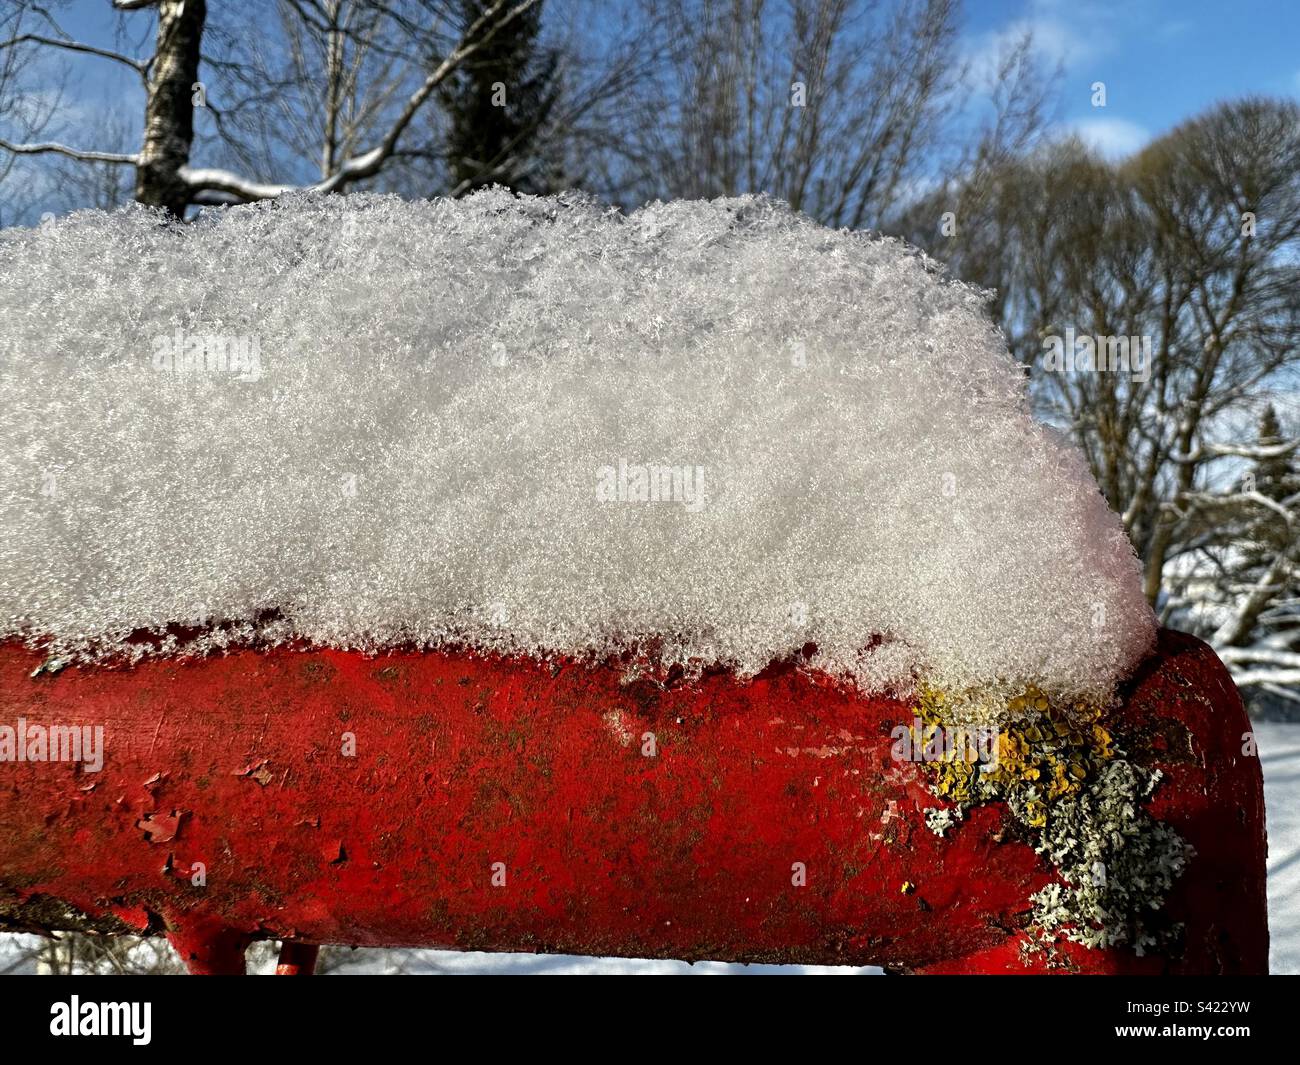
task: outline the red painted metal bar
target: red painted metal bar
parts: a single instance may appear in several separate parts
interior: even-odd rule
[[[1005,831],[1003,809],[977,807],[946,839],[925,828],[920,811],[936,804],[916,766],[890,760],[890,729],[913,716],[903,703],[859,696],[785,665],[744,684],[721,672],[690,685],[622,684],[618,670],[446,653],[363,655],[338,651],[246,650],[219,657],[32,675],[41,657],[12,644],[0,646],[0,720],[105,726],[102,771],[73,763],[0,763],[0,926],[167,932],[195,972],[239,972],[249,939],[671,958],[886,965],[904,971],[1026,971],[1019,955],[1030,895],[1054,875],[1030,847]],[[1120,722],[1132,757],[1167,774],[1149,808],[1193,843],[1198,853],[1167,904],[1188,929],[1178,956],[1137,958],[1126,951],[1065,947],[1059,957],[1079,972],[1258,972],[1267,967],[1262,786],[1258,760],[1241,754],[1248,723],[1232,682],[1209,648],[1188,637],[1164,632],[1158,652],[1128,687]]]

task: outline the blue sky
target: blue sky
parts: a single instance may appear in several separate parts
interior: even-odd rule
[[[1220,99],[1251,93],[1300,95],[1300,0],[966,0],[964,50],[975,68],[991,63],[1002,45],[1032,28],[1041,58],[1062,66],[1060,122],[1112,157],[1126,154]],[[115,112],[118,138],[135,139],[143,100],[132,73],[105,61],[77,58],[72,62],[63,121],[48,133],[84,147],[131,151],[135,144],[108,142]],[[135,41],[114,42],[113,27],[118,23],[107,0],[74,0],[67,8],[55,8],[65,29],[79,39],[144,55],[151,45],[152,19],[147,13],[130,16],[124,21]],[[1091,106],[1092,83],[1105,82],[1107,101],[1105,108]],[[275,0],[256,0],[271,11]]]
[[[995,50],[1000,40],[1032,27],[1041,56],[1064,65],[1062,121],[1109,155],[1124,154],[1222,99],[1250,93],[1300,96],[1300,0],[967,0],[968,47],[975,58]],[[1103,109],[1091,106],[1092,83],[1105,82],[1107,103]]]

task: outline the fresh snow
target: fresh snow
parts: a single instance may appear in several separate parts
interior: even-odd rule
[[[1069,693],[1105,691],[1149,649],[1155,631],[1129,544],[1072,447],[1030,418],[1022,376],[974,289],[943,279],[935,265],[899,242],[824,228],[763,198],[653,204],[626,217],[575,198],[517,199],[497,189],[460,201],[404,202],[396,198],[298,196],[210,213],[195,225],[174,226],[138,206],[110,214],[90,211],[0,237],[0,634],[48,641],[52,654],[113,654],[133,631],[210,626],[198,650],[256,637],[375,649],[403,644],[601,657],[633,649],[653,667],[724,665],[746,675],[815,644],[812,665],[870,688],[908,690],[918,675],[947,688],[1032,683]]]
[[[1280,722],[1255,722],[1252,726],[1256,739],[1263,772],[1268,839],[1267,885],[1270,940],[1270,969],[1272,973],[1300,974],[1300,723]]]

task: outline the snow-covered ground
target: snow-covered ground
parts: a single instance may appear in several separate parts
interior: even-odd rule
[[[1258,722],[1255,728],[1263,770],[1269,843],[1268,872],[1269,921],[1271,937],[1270,966],[1272,973],[1300,974],[1300,723]]]
[[[683,962],[518,954],[491,954],[476,952],[433,951],[358,951],[330,971],[341,974],[374,973],[400,973],[434,975],[499,974],[528,975],[863,975],[882,974],[881,969],[828,966],[739,965],[716,962],[700,962],[693,965]]]
[[[1273,974],[1300,974],[1300,723],[1260,722],[1255,727],[1264,775],[1269,839],[1268,884],[1271,949],[1270,963]],[[330,971],[337,973],[482,974],[499,973],[540,975],[619,974],[763,975],[770,974],[848,975],[880,973],[876,968],[753,965],[748,966],[709,962],[690,965],[680,962],[515,954],[495,954],[443,951],[393,951],[359,950],[335,959]],[[33,942],[32,937],[0,936],[0,972],[6,971],[19,945]],[[273,967],[273,955],[265,949],[249,959],[251,971],[266,971]]]

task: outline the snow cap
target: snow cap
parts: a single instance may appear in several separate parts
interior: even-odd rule
[[[198,650],[255,637],[369,649],[408,644],[599,658],[634,649],[660,667],[724,665],[746,676],[815,644],[811,665],[871,690],[909,691],[918,677],[947,688],[1030,683],[1064,693],[1105,692],[1149,650],[1155,631],[1132,550],[1074,448],[1030,417],[1023,378],[976,289],[944,279],[935,264],[898,241],[827,229],[764,198],[654,204],[625,216],[573,196],[538,200],[489,190],[460,201],[298,196],[211,213],[183,227],[142,208],[91,212],[0,236],[0,634],[48,641],[54,653],[117,655],[132,632],[207,625]]]

